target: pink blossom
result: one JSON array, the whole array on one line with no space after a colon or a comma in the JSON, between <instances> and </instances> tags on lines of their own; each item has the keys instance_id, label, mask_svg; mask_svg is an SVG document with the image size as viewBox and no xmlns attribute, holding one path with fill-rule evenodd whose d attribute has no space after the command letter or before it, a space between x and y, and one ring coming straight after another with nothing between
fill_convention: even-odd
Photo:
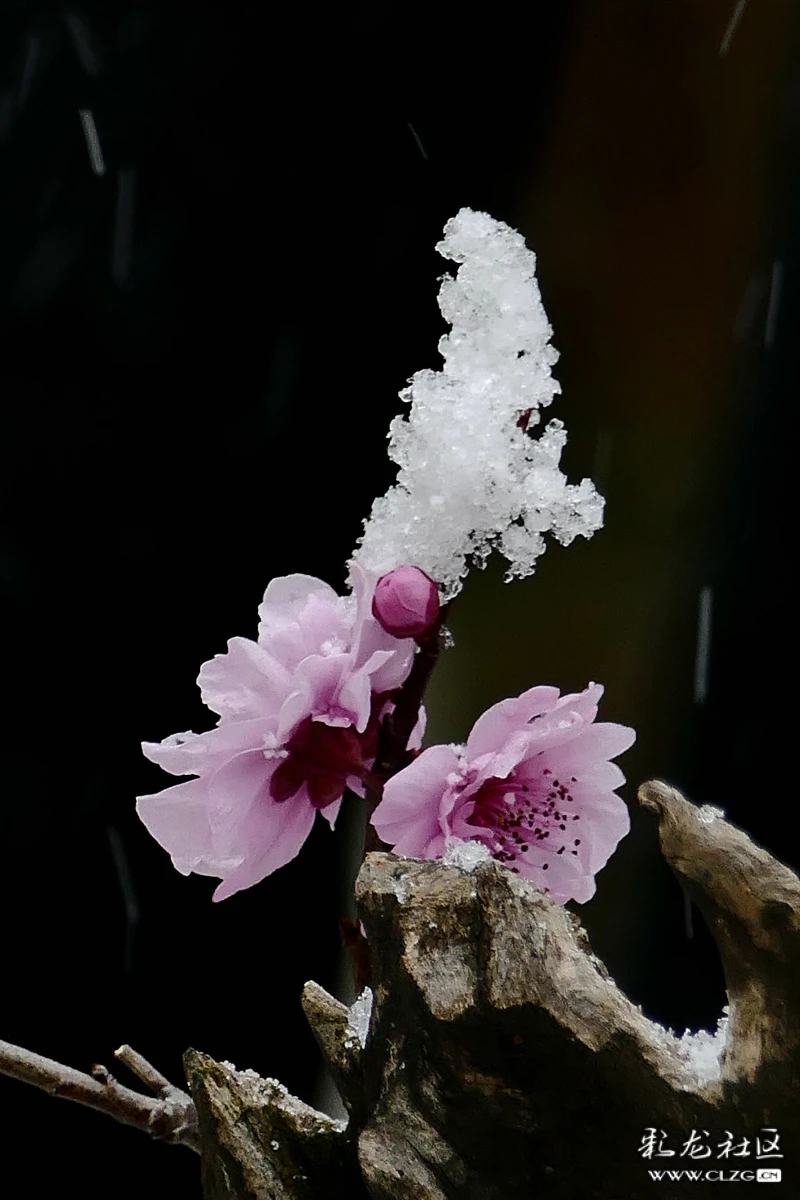
<instances>
[{"instance_id":1,"label":"pink blossom","mask_svg":"<svg viewBox=\"0 0 800 1200\"><path fill-rule=\"evenodd\" d=\"M219 718L215 728L205 733L176 734L159 744L143 743L144 754L171 774L197 776L157 794L138 798L137 812L151 834L170 854L176 869L221 878L213 898L218 901L254 884L296 856L312 828L318 810L334 825L345 786L363 794L362 778L374 762L379 722L390 704L388 695L404 683L416 652L413 641L396 639L385 632L371 614L373 583L357 565L352 568L353 595L342 598L318 578L296 575L275 579L268 586L261 607L257 642L236 636L226 651L203 665L198 680L204 702Z\"/></svg>"},{"instance_id":2,"label":"pink blossom","mask_svg":"<svg viewBox=\"0 0 800 1200\"><path fill-rule=\"evenodd\" d=\"M373 614L385 630L397 637L420 637L431 630L439 615L440 607L439 593L436 584L423 570L411 565L403 565L381 577L376 585L372 607Z\"/></svg>"},{"instance_id":3,"label":"pink blossom","mask_svg":"<svg viewBox=\"0 0 800 1200\"><path fill-rule=\"evenodd\" d=\"M580 694L563 696L553 687L534 687L517 698L497 703L477 720L464 747L439 745L428 749L388 781L372 819L380 838L402 855L429 859L442 857L452 839L479 840L495 859L536 884L557 902L586 901L595 893L594 875L603 867L630 825L627 807L614 790L625 781L621 770L609 760L627 749L635 739L634 731L620 724L594 723L603 688L593 683Z\"/></svg>"}]
</instances>

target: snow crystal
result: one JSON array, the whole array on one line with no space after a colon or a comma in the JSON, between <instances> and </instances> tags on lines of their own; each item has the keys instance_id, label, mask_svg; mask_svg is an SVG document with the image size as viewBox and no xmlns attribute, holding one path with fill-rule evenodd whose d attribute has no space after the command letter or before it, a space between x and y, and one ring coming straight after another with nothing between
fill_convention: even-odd
<instances>
[{"instance_id":1,"label":"snow crystal","mask_svg":"<svg viewBox=\"0 0 800 1200\"><path fill-rule=\"evenodd\" d=\"M450 838L443 859L444 864L458 868L466 872L471 872L481 863L488 861L492 856L486 844L476 840L469 840L463 841L457 838Z\"/></svg>"},{"instance_id":2,"label":"snow crystal","mask_svg":"<svg viewBox=\"0 0 800 1200\"><path fill-rule=\"evenodd\" d=\"M345 1037L345 1044L347 1048L353 1048L357 1045L363 1049L366 1044L373 1004L373 994L370 988L366 987L348 1011L347 1024L347 1031Z\"/></svg>"},{"instance_id":3,"label":"snow crystal","mask_svg":"<svg viewBox=\"0 0 800 1200\"><path fill-rule=\"evenodd\" d=\"M407 875L398 875L390 879L389 884L391 890L401 905L405 903L408 899L410 894L408 879Z\"/></svg>"},{"instance_id":4,"label":"snow crystal","mask_svg":"<svg viewBox=\"0 0 800 1200\"><path fill-rule=\"evenodd\" d=\"M578 535L589 536L602 525L603 502L590 480L569 485L558 464L567 438L562 421L552 420L533 438L541 412L561 389L550 371L558 356L549 341L551 333L535 276L535 256L526 246L522 235L486 214L463 209L447 223L438 251L460 265L455 275L442 277L438 305L452 329L438 344L445 362L441 371L418 371L400 395L411 409L391 422L388 453L399 468L396 484L374 504L354 558L365 568L383 574L403 563L417 564L442 586L446 600L458 593L471 561L482 567L494 547L508 559L507 579L532 574L548 533L566 546Z\"/></svg>"},{"instance_id":5,"label":"snow crystal","mask_svg":"<svg viewBox=\"0 0 800 1200\"><path fill-rule=\"evenodd\" d=\"M712 824L716 819L725 819L725 811L721 808L707 804L700 807L697 813L698 820L704 824Z\"/></svg>"},{"instance_id":6,"label":"snow crystal","mask_svg":"<svg viewBox=\"0 0 800 1200\"><path fill-rule=\"evenodd\" d=\"M239 1069L230 1061L223 1061L221 1065L235 1076L240 1086L242 1095L251 1105L258 1106L273 1105L293 1118L313 1122L315 1127L325 1130L340 1130L340 1125L336 1120L306 1104L291 1094L281 1082L271 1077L261 1077L253 1068ZM279 1145L273 1143L273 1149L277 1149Z\"/></svg>"},{"instance_id":7,"label":"snow crystal","mask_svg":"<svg viewBox=\"0 0 800 1200\"><path fill-rule=\"evenodd\" d=\"M687 1029L678 1040L678 1048L691 1074L700 1085L706 1085L720 1078L721 1062L727 1044L729 1024L728 1006L725 1007L714 1032L703 1030L693 1033Z\"/></svg>"},{"instance_id":8,"label":"snow crystal","mask_svg":"<svg viewBox=\"0 0 800 1200\"><path fill-rule=\"evenodd\" d=\"M728 1039L729 1025L729 1009L726 1005L714 1031L701 1030L694 1033L687 1028L681 1036L655 1022L650 1022L652 1038L659 1046L680 1058L691 1082L691 1088L704 1087L720 1078L722 1060Z\"/></svg>"}]
</instances>

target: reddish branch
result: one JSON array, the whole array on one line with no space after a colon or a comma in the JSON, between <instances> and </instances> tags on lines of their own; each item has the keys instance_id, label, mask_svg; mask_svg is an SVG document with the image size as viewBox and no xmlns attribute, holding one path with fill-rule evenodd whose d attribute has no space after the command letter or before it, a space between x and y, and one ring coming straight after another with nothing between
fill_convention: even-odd
<instances>
[{"instance_id":1,"label":"reddish branch","mask_svg":"<svg viewBox=\"0 0 800 1200\"><path fill-rule=\"evenodd\" d=\"M420 643L409 676L394 697L395 708L384 721L379 732L376 760L366 784L367 820L364 843L364 854L388 848L380 839L369 819L380 800L385 782L411 760L408 743L418 719L423 698L442 646L441 631L449 605L441 610L435 625ZM369 944L358 925L348 918L342 918L339 923L343 945L349 958L357 993L370 984L372 976Z\"/></svg>"},{"instance_id":2,"label":"reddish branch","mask_svg":"<svg viewBox=\"0 0 800 1200\"><path fill-rule=\"evenodd\" d=\"M379 732L377 753L372 772L374 783L367 787L368 822L365 843L365 853L378 849L385 849L369 819L381 798L383 786L391 776L408 764L411 756L407 748L410 737L418 720L423 697L441 649L441 631L449 605L441 609L435 625L420 643L409 676L394 697L394 710L384 721Z\"/></svg>"}]
</instances>

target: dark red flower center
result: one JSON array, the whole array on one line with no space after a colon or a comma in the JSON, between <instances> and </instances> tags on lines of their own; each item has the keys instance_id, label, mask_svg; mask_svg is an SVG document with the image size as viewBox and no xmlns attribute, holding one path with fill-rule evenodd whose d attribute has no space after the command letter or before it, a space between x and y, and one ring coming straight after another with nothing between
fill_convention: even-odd
<instances>
[{"instance_id":1,"label":"dark red flower center","mask_svg":"<svg viewBox=\"0 0 800 1200\"><path fill-rule=\"evenodd\" d=\"M292 798L304 784L312 805L320 810L340 799L345 789L348 778L355 776L360 778L367 770L367 762L374 758L378 723L371 720L365 732L360 734L351 726L341 727L333 726L308 718L299 725L285 746L287 755L272 776L270 791L274 801L283 802Z\"/></svg>"}]
</instances>

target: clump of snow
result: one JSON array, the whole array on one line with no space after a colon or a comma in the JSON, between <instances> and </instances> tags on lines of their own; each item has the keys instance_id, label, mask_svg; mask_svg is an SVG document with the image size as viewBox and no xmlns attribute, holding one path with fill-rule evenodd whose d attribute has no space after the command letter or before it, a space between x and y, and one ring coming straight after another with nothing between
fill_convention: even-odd
<instances>
[{"instance_id":1,"label":"clump of snow","mask_svg":"<svg viewBox=\"0 0 800 1200\"><path fill-rule=\"evenodd\" d=\"M704 1086L720 1078L722 1058L727 1045L729 1028L729 1009L726 1005L714 1032L703 1030L693 1033L687 1029L678 1040L678 1049L685 1062L690 1073L700 1085Z\"/></svg>"},{"instance_id":2,"label":"clump of snow","mask_svg":"<svg viewBox=\"0 0 800 1200\"><path fill-rule=\"evenodd\" d=\"M725 1006L714 1031L702 1030L694 1033L687 1029L678 1037L673 1031L655 1022L650 1022L651 1034L657 1044L680 1059L690 1082L691 1088L704 1087L720 1078L722 1061L728 1040L729 1026L729 1007Z\"/></svg>"},{"instance_id":3,"label":"clump of snow","mask_svg":"<svg viewBox=\"0 0 800 1200\"><path fill-rule=\"evenodd\" d=\"M361 1049L365 1047L368 1035L373 1004L373 991L367 986L348 1010L347 1029L345 1036L345 1046L351 1049L358 1045Z\"/></svg>"},{"instance_id":4,"label":"clump of snow","mask_svg":"<svg viewBox=\"0 0 800 1200\"><path fill-rule=\"evenodd\" d=\"M407 901L410 893L407 876L402 875L392 877L390 885L393 893L401 905Z\"/></svg>"},{"instance_id":5,"label":"clump of snow","mask_svg":"<svg viewBox=\"0 0 800 1200\"><path fill-rule=\"evenodd\" d=\"M230 1061L223 1061L221 1065L234 1075L240 1087L243 1098L254 1106L263 1106L272 1105L306 1126L316 1129L339 1131L341 1127L338 1121L306 1104L291 1094L281 1082L271 1077L261 1077L253 1068L239 1069Z\"/></svg>"},{"instance_id":6,"label":"clump of snow","mask_svg":"<svg viewBox=\"0 0 800 1200\"><path fill-rule=\"evenodd\" d=\"M471 873L478 865L491 859L491 853L485 844L476 840L463 840L456 838L450 838L442 861L447 865L459 868L463 871Z\"/></svg>"},{"instance_id":7,"label":"clump of snow","mask_svg":"<svg viewBox=\"0 0 800 1200\"><path fill-rule=\"evenodd\" d=\"M700 807L697 813L698 820L704 824L711 824L716 820L725 818L725 810L718 807L706 804Z\"/></svg>"},{"instance_id":8,"label":"clump of snow","mask_svg":"<svg viewBox=\"0 0 800 1200\"><path fill-rule=\"evenodd\" d=\"M452 329L439 342L444 368L417 372L400 395L411 410L391 423L388 455L400 467L395 485L374 504L353 560L381 575L404 563L418 565L441 585L446 600L459 591L471 560L482 567L494 547L508 559L507 578L529 576L544 548L547 533L566 546L578 535L589 536L602 525L603 502L590 480L569 485L558 464L567 438L562 421L553 419L534 437L542 412L561 389L550 371L557 358L535 275L535 258L521 234L486 214L463 208L446 226L437 250L446 258L460 264L455 276L442 277L438 305Z\"/></svg>"},{"instance_id":9,"label":"clump of snow","mask_svg":"<svg viewBox=\"0 0 800 1200\"><path fill-rule=\"evenodd\" d=\"M285 1086L279 1081L270 1077L262 1077L252 1068L239 1069L229 1061L223 1061L221 1065L237 1076L240 1081L244 1081L251 1085L273 1093L279 1097L288 1097L289 1093Z\"/></svg>"}]
</instances>

